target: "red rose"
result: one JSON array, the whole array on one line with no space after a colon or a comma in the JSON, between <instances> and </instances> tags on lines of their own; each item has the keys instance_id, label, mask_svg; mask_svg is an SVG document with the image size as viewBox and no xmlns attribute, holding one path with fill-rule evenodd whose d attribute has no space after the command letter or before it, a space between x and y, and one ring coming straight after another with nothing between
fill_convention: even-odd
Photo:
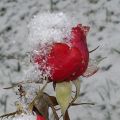
<instances>
[{"instance_id":1,"label":"red rose","mask_svg":"<svg viewBox=\"0 0 120 120\"><path fill-rule=\"evenodd\" d=\"M88 65L89 57L89 52L87 47L86 38L86 32L88 31L88 27L84 27L80 25L76 26L78 27L73 27L71 31L71 41L70 39L69 43L55 43L50 47L52 47L51 50L47 56L42 55L40 54L34 55L33 59L35 60L33 61L39 65L42 65L44 60L46 60L45 67L42 68L43 71L45 71L45 68L49 67L51 69L50 72L51 76L49 76L49 80L50 80L54 82L60 82L74 80L83 74L86 70Z\"/></svg>"},{"instance_id":2,"label":"red rose","mask_svg":"<svg viewBox=\"0 0 120 120\"><path fill-rule=\"evenodd\" d=\"M37 120L45 120L45 118L43 116L39 115L37 115Z\"/></svg>"}]
</instances>

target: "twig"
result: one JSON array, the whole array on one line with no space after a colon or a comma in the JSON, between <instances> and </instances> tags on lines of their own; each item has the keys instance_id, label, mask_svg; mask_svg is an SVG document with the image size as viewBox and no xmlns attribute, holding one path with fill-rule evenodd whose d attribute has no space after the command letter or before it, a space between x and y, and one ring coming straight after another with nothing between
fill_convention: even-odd
<instances>
[{"instance_id":1,"label":"twig","mask_svg":"<svg viewBox=\"0 0 120 120\"><path fill-rule=\"evenodd\" d=\"M20 111L16 111L11 113L5 114L0 116L1 119L6 117L7 118L11 116L15 116L15 114L20 114L22 112Z\"/></svg>"},{"instance_id":2,"label":"twig","mask_svg":"<svg viewBox=\"0 0 120 120\"><path fill-rule=\"evenodd\" d=\"M95 103L73 103L72 106L83 105L95 105Z\"/></svg>"},{"instance_id":3,"label":"twig","mask_svg":"<svg viewBox=\"0 0 120 120\"><path fill-rule=\"evenodd\" d=\"M96 48L88 52L91 53L98 49L99 47L98 45Z\"/></svg>"}]
</instances>

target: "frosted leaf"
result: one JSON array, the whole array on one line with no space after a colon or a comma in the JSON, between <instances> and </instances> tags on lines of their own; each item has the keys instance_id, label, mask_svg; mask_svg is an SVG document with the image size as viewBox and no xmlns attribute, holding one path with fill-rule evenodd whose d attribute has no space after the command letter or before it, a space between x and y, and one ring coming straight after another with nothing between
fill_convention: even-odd
<instances>
[{"instance_id":1,"label":"frosted leaf","mask_svg":"<svg viewBox=\"0 0 120 120\"><path fill-rule=\"evenodd\" d=\"M11 120L36 120L36 116L35 116L31 114L26 115L28 114L22 114L18 116L16 116Z\"/></svg>"},{"instance_id":2,"label":"frosted leaf","mask_svg":"<svg viewBox=\"0 0 120 120\"><path fill-rule=\"evenodd\" d=\"M54 42L64 42L65 37L66 38L69 38L70 36L71 29L72 25L69 17L68 17L63 13L59 12L61 13L42 13L35 16L34 17L31 21L29 25L28 24L29 33L28 38L30 45L34 46L35 44L35 46L39 44L43 45L47 43L48 44L50 44Z\"/></svg>"}]
</instances>

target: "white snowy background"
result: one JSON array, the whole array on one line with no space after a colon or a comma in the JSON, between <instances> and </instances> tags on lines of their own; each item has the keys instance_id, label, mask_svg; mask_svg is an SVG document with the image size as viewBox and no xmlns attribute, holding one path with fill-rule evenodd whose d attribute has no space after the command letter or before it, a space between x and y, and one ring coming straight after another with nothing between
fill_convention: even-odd
<instances>
[{"instance_id":1,"label":"white snowy background","mask_svg":"<svg viewBox=\"0 0 120 120\"><path fill-rule=\"evenodd\" d=\"M79 102L92 102L96 104L93 106L89 106L83 105L78 107L73 107L69 110L70 114L71 120L120 120L120 0L52 0L0 0L0 115L4 113L11 112L15 110L14 106L14 102L18 99L15 95L14 90L3 90L2 88L10 85L18 81L23 79L24 72L29 68L29 59L26 53L28 46L26 42L27 36L27 25L32 17L39 12L56 11L61 11L67 14L75 19L76 23L80 23L85 25L89 25L91 29L88 35L87 40L89 46L89 50L91 50L98 46L101 46L95 52L91 53L91 58L98 59L102 57L107 57L99 65L100 69L95 75L88 78L82 78L81 89L81 96Z\"/></svg>"}]
</instances>

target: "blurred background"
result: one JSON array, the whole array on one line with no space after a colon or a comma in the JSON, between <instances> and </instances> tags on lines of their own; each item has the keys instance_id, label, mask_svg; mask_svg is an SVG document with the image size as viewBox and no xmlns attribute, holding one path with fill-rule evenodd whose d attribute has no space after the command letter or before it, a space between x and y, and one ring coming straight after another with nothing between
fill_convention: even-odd
<instances>
[{"instance_id":1,"label":"blurred background","mask_svg":"<svg viewBox=\"0 0 120 120\"><path fill-rule=\"evenodd\" d=\"M25 71L29 66L28 57L26 53L28 47L26 42L27 36L27 26L31 18L36 14L40 12L63 12L72 17L76 20L76 24L79 23L90 26L90 31L88 34L87 43L88 41L89 51L99 46L99 48L94 52L89 55L93 59L99 59L103 57L107 58L101 61L99 65L100 69L95 75L88 78L82 78L80 99L77 101L82 102L92 102L96 104L94 106L90 106L82 105L78 107L73 107L69 110L70 114L71 120L120 120L120 0L0 0L0 115L4 113L11 112L15 110L14 106L14 102L18 99L15 95L14 89L10 90L3 90L3 87L9 86L18 81L22 79Z\"/></svg>"}]
</instances>

